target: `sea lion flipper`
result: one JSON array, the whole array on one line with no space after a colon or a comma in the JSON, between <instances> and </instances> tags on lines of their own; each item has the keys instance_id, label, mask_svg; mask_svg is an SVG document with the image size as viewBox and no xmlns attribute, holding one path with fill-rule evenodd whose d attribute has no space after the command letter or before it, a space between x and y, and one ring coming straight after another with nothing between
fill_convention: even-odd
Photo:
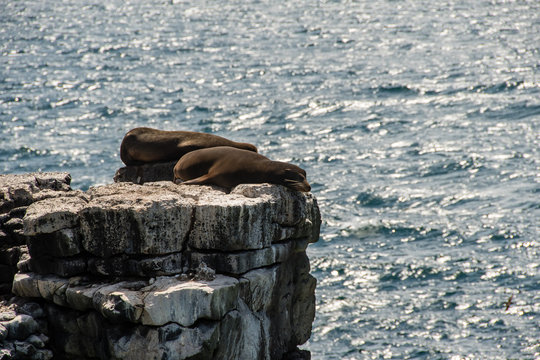
<instances>
[{"instance_id":1,"label":"sea lion flipper","mask_svg":"<svg viewBox=\"0 0 540 360\"><path fill-rule=\"evenodd\" d=\"M210 184L211 182L211 177L208 173L197 178L185 181L180 184L185 185L203 185Z\"/></svg>"}]
</instances>

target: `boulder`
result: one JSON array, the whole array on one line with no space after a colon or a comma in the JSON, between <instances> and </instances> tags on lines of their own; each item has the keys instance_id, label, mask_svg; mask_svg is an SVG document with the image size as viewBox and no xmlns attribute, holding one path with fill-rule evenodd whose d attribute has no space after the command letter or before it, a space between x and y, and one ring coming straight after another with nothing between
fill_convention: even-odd
<instances>
[{"instance_id":1,"label":"boulder","mask_svg":"<svg viewBox=\"0 0 540 360\"><path fill-rule=\"evenodd\" d=\"M147 325L157 326L172 322L188 327L192 325L199 319L219 320L228 312L236 308L239 291L238 280L218 274L213 281L186 281L180 282L174 278L166 277L160 278L148 288L144 289L147 293L144 298L144 308L142 316L142 324Z\"/></svg>"},{"instance_id":2,"label":"boulder","mask_svg":"<svg viewBox=\"0 0 540 360\"><path fill-rule=\"evenodd\" d=\"M182 197L172 191L165 191L158 188L140 186L128 184L114 184L105 189L90 189L91 199L87 206L80 212L81 229L83 236L82 244L85 250L97 256L104 257L120 254L166 254L180 251L183 247L190 226L193 203L191 199Z\"/></svg>"},{"instance_id":3,"label":"boulder","mask_svg":"<svg viewBox=\"0 0 540 360\"><path fill-rule=\"evenodd\" d=\"M1 323L8 331L7 339L23 340L30 336L30 335L38 330L39 326L37 322L31 316L27 315L16 315L12 320Z\"/></svg>"},{"instance_id":4,"label":"boulder","mask_svg":"<svg viewBox=\"0 0 540 360\"><path fill-rule=\"evenodd\" d=\"M24 235L29 236L40 234L48 234L60 230L78 226L79 219L78 212L87 205L87 200L82 197L66 197L48 198L30 205L24 218Z\"/></svg>"},{"instance_id":5,"label":"boulder","mask_svg":"<svg viewBox=\"0 0 540 360\"><path fill-rule=\"evenodd\" d=\"M39 199L47 197L47 195L56 196L55 192L66 192L71 191L70 185L71 177L68 173L27 173L29 174L7 175L0 175L0 213L6 212L14 208L28 205Z\"/></svg>"}]
</instances>

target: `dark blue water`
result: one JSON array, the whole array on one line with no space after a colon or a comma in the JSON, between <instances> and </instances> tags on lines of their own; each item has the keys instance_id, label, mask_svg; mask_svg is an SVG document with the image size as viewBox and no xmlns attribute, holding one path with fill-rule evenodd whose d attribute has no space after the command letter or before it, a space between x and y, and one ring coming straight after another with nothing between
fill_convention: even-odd
<instances>
[{"instance_id":1,"label":"dark blue water","mask_svg":"<svg viewBox=\"0 0 540 360\"><path fill-rule=\"evenodd\" d=\"M313 273L317 278L317 314L311 339L305 346L315 359L540 359L540 1L401 0L317 1L72 0L0 1L0 172L70 171L75 189L109 182L121 163L117 152L124 133L136 126L202 131L256 144L262 153L274 159L293 162L306 169L324 219L320 242L309 247ZM508 311L504 304L514 295Z\"/></svg>"}]
</instances>

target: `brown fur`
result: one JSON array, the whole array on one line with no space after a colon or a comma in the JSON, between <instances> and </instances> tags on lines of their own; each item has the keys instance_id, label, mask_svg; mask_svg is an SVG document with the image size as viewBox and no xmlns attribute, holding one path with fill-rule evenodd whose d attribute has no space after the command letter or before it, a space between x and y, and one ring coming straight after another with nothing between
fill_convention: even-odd
<instances>
[{"instance_id":1,"label":"brown fur","mask_svg":"<svg viewBox=\"0 0 540 360\"><path fill-rule=\"evenodd\" d=\"M163 162L174 161L179 159L187 153L194 150L218 146L228 146L248 150L257 153L257 149L253 144L235 142L222 137L210 134L186 131L166 131L143 127L130 130L125 136L121 144L120 153L121 160L127 165L139 165L147 163Z\"/></svg>"},{"instance_id":2,"label":"brown fur","mask_svg":"<svg viewBox=\"0 0 540 360\"><path fill-rule=\"evenodd\" d=\"M204 185L213 184L230 190L237 185L243 183L270 183L283 185L296 190L306 192L312 190L306 179L306 172L302 169L295 165L283 162L273 161L258 153L225 146L226 147L216 147L198 150L188 153L179 160L174 168L175 183L179 178L187 185Z\"/></svg>"}]
</instances>

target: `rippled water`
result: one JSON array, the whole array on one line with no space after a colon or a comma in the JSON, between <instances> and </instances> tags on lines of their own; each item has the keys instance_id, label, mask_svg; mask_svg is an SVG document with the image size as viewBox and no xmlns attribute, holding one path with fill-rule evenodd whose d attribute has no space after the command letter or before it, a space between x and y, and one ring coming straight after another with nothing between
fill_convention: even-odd
<instances>
[{"instance_id":1,"label":"rippled water","mask_svg":"<svg viewBox=\"0 0 540 360\"><path fill-rule=\"evenodd\" d=\"M540 359L540 1L389 0L371 1L140 1L25 0L0 2L0 172L70 171L76 189L110 182L115 170L122 165L117 154L123 133L136 126L209 132L258 145L260 152L274 159L295 162L306 169L324 219L320 242L309 247L313 273L317 278L317 314L311 340L304 346L317 359ZM508 311L504 304L513 295Z\"/></svg>"}]
</instances>

